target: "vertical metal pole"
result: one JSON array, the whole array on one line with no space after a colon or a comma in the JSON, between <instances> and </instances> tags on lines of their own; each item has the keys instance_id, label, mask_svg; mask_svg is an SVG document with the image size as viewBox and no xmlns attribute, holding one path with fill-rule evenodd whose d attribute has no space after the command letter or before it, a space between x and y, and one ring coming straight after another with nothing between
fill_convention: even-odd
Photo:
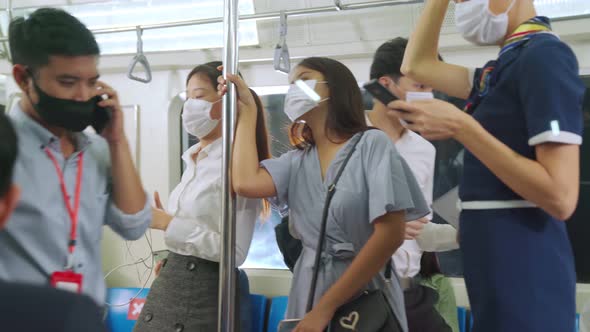
<instances>
[{"instance_id":1,"label":"vertical metal pole","mask_svg":"<svg viewBox=\"0 0 590 332\"><path fill-rule=\"evenodd\" d=\"M8 17L8 24L9 22L9 25L13 18L13 13L12 0L7 0L6 3L6 10ZM11 54L9 48L8 41L6 41L2 43L2 47L8 61L12 63Z\"/></svg>"},{"instance_id":2,"label":"vertical metal pole","mask_svg":"<svg viewBox=\"0 0 590 332\"><path fill-rule=\"evenodd\" d=\"M7 8L6 9L8 14L9 22L12 21L13 17L13 11L12 0L7 0L6 4Z\"/></svg>"},{"instance_id":3,"label":"vertical metal pole","mask_svg":"<svg viewBox=\"0 0 590 332\"><path fill-rule=\"evenodd\" d=\"M230 176L230 169L237 109L237 98L236 87L232 84L228 84L228 90L223 102L222 132L223 136L222 187L222 214L220 268L218 332L233 332L235 328L235 300L236 288L235 265L235 215ZM238 30L238 0L224 0L224 52L223 59L224 71L222 75L226 76L228 72L236 75L238 63L238 42L237 38Z\"/></svg>"},{"instance_id":4,"label":"vertical metal pole","mask_svg":"<svg viewBox=\"0 0 590 332\"><path fill-rule=\"evenodd\" d=\"M136 140L135 155L136 163L135 165L138 172L140 172L141 162L140 164L141 154L141 126L140 109L140 105L136 104L132 107L134 107L134 111L135 133L135 142Z\"/></svg>"}]
</instances>

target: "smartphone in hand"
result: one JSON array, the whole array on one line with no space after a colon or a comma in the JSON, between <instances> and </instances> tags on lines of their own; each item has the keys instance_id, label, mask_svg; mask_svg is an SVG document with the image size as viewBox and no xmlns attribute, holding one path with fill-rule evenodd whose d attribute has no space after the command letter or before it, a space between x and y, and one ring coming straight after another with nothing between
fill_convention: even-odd
<instances>
[{"instance_id":1,"label":"smartphone in hand","mask_svg":"<svg viewBox=\"0 0 590 332\"><path fill-rule=\"evenodd\" d=\"M421 100L429 100L434 99L434 96L432 92L406 92L406 101L412 103L410 102Z\"/></svg>"},{"instance_id":2,"label":"smartphone in hand","mask_svg":"<svg viewBox=\"0 0 590 332\"><path fill-rule=\"evenodd\" d=\"M301 320L302 319L285 319L287 320L282 320L279 324L277 332L289 332L293 331L298 324Z\"/></svg>"},{"instance_id":3,"label":"smartphone in hand","mask_svg":"<svg viewBox=\"0 0 590 332\"><path fill-rule=\"evenodd\" d=\"M112 110L109 108L101 107L97 104L103 100L102 96L97 96L93 98L95 102L94 118L91 124L97 134L100 134L106 127L111 120L112 116Z\"/></svg>"},{"instance_id":4,"label":"smartphone in hand","mask_svg":"<svg viewBox=\"0 0 590 332\"><path fill-rule=\"evenodd\" d=\"M387 105L391 102L399 99L394 95L386 88L378 82L378 79L374 79L363 85L363 88L367 91L376 99L385 105Z\"/></svg>"}]
</instances>

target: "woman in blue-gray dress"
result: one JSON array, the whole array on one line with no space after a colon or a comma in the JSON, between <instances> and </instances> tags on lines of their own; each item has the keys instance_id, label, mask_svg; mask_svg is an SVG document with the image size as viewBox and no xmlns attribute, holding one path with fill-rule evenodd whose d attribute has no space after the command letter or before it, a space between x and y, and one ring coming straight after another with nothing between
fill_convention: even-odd
<instances>
[{"instance_id":1,"label":"woman in blue-gray dress","mask_svg":"<svg viewBox=\"0 0 590 332\"><path fill-rule=\"evenodd\" d=\"M290 208L291 233L303 242L303 251L295 267L286 318L304 318L294 331L323 331L338 308L366 289L382 289L405 332L407 329L402 290L397 280L386 284L382 273L387 262L403 241L405 221L419 219L429 212L418 186L410 170L386 135L378 130L367 131L362 137L340 179L329 210L325 251L320 268L314 308L307 314L305 310L322 217L322 211L328 186L333 180L358 135L367 130L361 94L354 76L345 66L334 60L323 58L308 58L299 64L290 75L292 84L286 97L284 110L292 121L300 124L292 128L292 133L301 133L293 140L298 149L285 153L279 158L260 161L256 154L255 135L256 113L255 105L246 85L237 77L228 74L228 79L237 85L240 110L235 142L232 181L237 194L247 197L273 197L281 204L287 204ZM221 92L225 92L225 81L220 78Z\"/></svg>"}]
</instances>

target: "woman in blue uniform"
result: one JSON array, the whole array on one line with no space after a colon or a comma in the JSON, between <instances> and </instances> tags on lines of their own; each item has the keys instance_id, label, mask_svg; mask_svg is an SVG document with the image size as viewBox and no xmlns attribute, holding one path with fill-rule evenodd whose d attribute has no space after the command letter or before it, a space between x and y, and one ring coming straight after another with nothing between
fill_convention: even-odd
<instances>
[{"instance_id":1,"label":"woman in blue uniform","mask_svg":"<svg viewBox=\"0 0 590 332\"><path fill-rule=\"evenodd\" d=\"M438 39L449 0L428 2L406 52L402 70L407 76L453 96L469 99L465 112L439 99L409 104L398 100L389 105L393 112L410 123L409 129L420 132L428 139L454 138L464 145L466 149L460 192L462 211L460 225L460 238L464 261L464 274L474 319L474 331L505 332L517 331L552 332L572 331L574 327L576 279L572 252L564 221L575 211L579 187L579 148L583 126L581 110L584 88L578 74L576 55L552 32L549 19L537 16L532 0L484 0L456 1L456 21L458 29L467 40L479 45L499 45L501 49L498 58L475 70L440 62L437 57Z\"/></svg>"}]
</instances>

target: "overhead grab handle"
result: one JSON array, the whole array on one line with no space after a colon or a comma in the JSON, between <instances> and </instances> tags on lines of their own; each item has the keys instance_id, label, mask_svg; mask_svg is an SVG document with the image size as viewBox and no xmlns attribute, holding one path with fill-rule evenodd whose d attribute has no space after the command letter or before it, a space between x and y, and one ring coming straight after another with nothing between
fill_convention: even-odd
<instances>
[{"instance_id":1,"label":"overhead grab handle","mask_svg":"<svg viewBox=\"0 0 590 332\"><path fill-rule=\"evenodd\" d=\"M345 7L343 6L341 2L343 1L339 0L334 0L334 3L337 11L341 11L345 9Z\"/></svg>"},{"instance_id":2,"label":"overhead grab handle","mask_svg":"<svg viewBox=\"0 0 590 332\"><path fill-rule=\"evenodd\" d=\"M147 83L151 82L152 78L151 68L147 59L143 52L142 30L140 26L136 26L137 36L137 52L129 66L127 76L129 79L137 81L144 83ZM134 75L134 71L137 64L141 64L143 66L145 73L145 78Z\"/></svg>"},{"instance_id":3,"label":"overhead grab handle","mask_svg":"<svg viewBox=\"0 0 590 332\"><path fill-rule=\"evenodd\" d=\"M287 32L287 16L285 11L281 11L280 16L280 37L278 42L275 48L274 61L274 69L279 72L289 74L290 70L290 59L288 47L286 42Z\"/></svg>"}]
</instances>

